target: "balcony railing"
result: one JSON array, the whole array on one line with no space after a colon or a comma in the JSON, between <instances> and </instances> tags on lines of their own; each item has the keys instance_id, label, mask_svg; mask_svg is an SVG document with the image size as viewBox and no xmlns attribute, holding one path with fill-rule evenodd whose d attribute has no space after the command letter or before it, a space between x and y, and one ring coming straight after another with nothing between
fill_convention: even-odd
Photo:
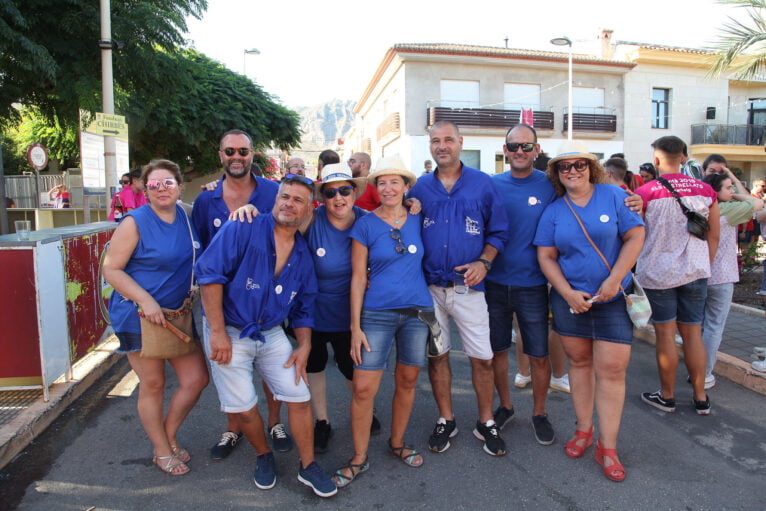
<instances>
[{"instance_id":1,"label":"balcony railing","mask_svg":"<svg viewBox=\"0 0 766 511\"><path fill-rule=\"evenodd\" d=\"M449 120L461 127L498 128L506 129L521 122L522 108L481 108L477 107L455 108L436 106L427 107L428 127L439 121ZM533 112L534 128L539 129L554 129L554 115L550 108L542 107L532 107Z\"/></svg>"},{"instance_id":2,"label":"balcony railing","mask_svg":"<svg viewBox=\"0 0 766 511\"><path fill-rule=\"evenodd\" d=\"M762 146L766 141L766 126L762 125L753 125L749 124L743 125L698 124L691 126L691 145L706 144L743 145L753 145Z\"/></svg>"},{"instance_id":3,"label":"balcony railing","mask_svg":"<svg viewBox=\"0 0 766 511\"><path fill-rule=\"evenodd\" d=\"M386 117L384 121L377 127L377 140L380 141L385 137L390 134L400 134L400 117L398 112L395 112Z\"/></svg>"},{"instance_id":4,"label":"balcony railing","mask_svg":"<svg viewBox=\"0 0 766 511\"><path fill-rule=\"evenodd\" d=\"M574 112L572 115L573 124L572 129L575 131L583 131L612 133L616 132L617 117L613 108L601 107L574 107ZM564 131L568 130L569 114L565 108L564 119Z\"/></svg>"}]
</instances>

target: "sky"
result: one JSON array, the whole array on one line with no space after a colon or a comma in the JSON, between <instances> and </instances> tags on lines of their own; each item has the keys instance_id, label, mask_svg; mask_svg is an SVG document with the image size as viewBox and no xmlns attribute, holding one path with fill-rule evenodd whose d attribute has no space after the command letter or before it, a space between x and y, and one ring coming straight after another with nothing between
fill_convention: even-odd
<instances>
[{"instance_id":1,"label":"sky","mask_svg":"<svg viewBox=\"0 0 766 511\"><path fill-rule=\"evenodd\" d=\"M503 47L507 36L508 47L556 51L561 49L550 44L550 39L563 35L573 40L575 54L579 42L594 39L603 27L614 30L613 39L684 47L701 48L715 42L728 16L743 17L744 9L722 5L712 0L603 0L469 1L442 0L435 2L412 0L389 0L385 2L369 2L365 0L280 0L267 2L252 0L208 0L208 8L201 20L189 17L187 37L190 45L234 71L245 74L288 107L314 106L333 99L359 99L388 49L399 43L452 43ZM246 55L245 50L254 48L261 54Z\"/></svg>"}]
</instances>

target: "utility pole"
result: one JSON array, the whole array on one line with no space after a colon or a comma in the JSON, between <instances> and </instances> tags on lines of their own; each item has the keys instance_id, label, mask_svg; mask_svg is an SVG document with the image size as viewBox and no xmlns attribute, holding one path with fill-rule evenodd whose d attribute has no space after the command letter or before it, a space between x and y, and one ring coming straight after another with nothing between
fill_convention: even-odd
<instances>
[{"instance_id":1,"label":"utility pole","mask_svg":"<svg viewBox=\"0 0 766 511\"><path fill-rule=\"evenodd\" d=\"M110 0L100 0L100 13L101 39L99 43L102 59L102 85L103 113L114 115L114 99L112 53L114 46L111 36ZM111 201L111 190L117 186L116 163L116 142L114 136L104 135L105 174L106 200L107 208Z\"/></svg>"}]
</instances>

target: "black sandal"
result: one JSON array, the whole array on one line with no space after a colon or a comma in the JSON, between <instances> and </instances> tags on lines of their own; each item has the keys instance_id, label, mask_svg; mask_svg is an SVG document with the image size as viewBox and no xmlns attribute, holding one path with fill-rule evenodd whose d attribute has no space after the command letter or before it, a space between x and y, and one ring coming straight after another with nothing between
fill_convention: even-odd
<instances>
[{"instance_id":1,"label":"black sandal","mask_svg":"<svg viewBox=\"0 0 766 511\"><path fill-rule=\"evenodd\" d=\"M411 467L416 468L422 466L424 461L422 457L419 452L412 447L405 444L399 447L394 447L390 444L390 438L388 443L390 451L395 457L399 458L402 462ZM415 464L416 457L420 457L420 464ZM405 449L410 451L410 454L405 455L404 452Z\"/></svg>"},{"instance_id":2,"label":"black sandal","mask_svg":"<svg viewBox=\"0 0 766 511\"><path fill-rule=\"evenodd\" d=\"M368 470L370 465L368 458L365 458L364 462L360 464L352 464L353 457L348 463L348 464L335 471L333 479L338 488L342 488L348 485L360 474ZM341 472L347 469L351 474L350 478Z\"/></svg>"}]
</instances>

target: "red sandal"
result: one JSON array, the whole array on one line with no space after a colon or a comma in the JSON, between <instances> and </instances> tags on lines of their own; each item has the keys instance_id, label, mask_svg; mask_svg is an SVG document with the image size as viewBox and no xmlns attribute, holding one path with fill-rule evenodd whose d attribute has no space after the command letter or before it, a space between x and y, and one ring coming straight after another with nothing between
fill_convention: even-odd
<instances>
[{"instance_id":1,"label":"red sandal","mask_svg":"<svg viewBox=\"0 0 766 511\"><path fill-rule=\"evenodd\" d=\"M599 439L596 444L595 453L595 458L597 462L603 469L604 475L609 479L615 482L620 482L624 480L626 475L623 465L616 459L617 453L617 449L606 449L602 447ZM608 457L612 462L612 466L606 466L605 461Z\"/></svg>"},{"instance_id":2,"label":"red sandal","mask_svg":"<svg viewBox=\"0 0 766 511\"><path fill-rule=\"evenodd\" d=\"M572 439L565 444L565 451L566 455L572 458L579 458L583 456L585 451L593 443L593 435L594 429L592 425L589 431L576 430ZM582 447L577 443L584 439L586 441Z\"/></svg>"}]
</instances>

